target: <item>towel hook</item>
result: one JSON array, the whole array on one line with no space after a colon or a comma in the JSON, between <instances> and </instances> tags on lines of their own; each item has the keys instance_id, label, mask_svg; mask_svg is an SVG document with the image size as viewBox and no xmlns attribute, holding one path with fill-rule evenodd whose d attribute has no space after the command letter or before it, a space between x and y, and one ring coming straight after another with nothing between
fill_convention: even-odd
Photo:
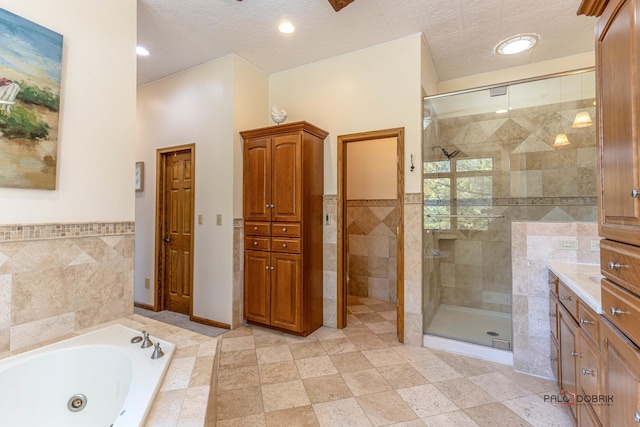
<instances>
[{"instance_id":1,"label":"towel hook","mask_svg":"<svg viewBox=\"0 0 640 427\"><path fill-rule=\"evenodd\" d=\"M413 172L415 168L414 164L413 163L413 154L411 154L410 157L410 171Z\"/></svg>"}]
</instances>

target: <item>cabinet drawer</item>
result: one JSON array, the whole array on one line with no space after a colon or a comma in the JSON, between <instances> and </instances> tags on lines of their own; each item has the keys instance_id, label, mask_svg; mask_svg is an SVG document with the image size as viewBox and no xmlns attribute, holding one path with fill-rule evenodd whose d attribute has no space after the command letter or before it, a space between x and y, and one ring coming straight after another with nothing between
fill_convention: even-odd
<instances>
[{"instance_id":1,"label":"cabinet drawer","mask_svg":"<svg viewBox=\"0 0 640 427\"><path fill-rule=\"evenodd\" d=\"M267 237L245 237L244 244L245 242L245 249L250 250L263 250L270 251L270 239Z\"/></svg>"},{"instance_id":2,"label":"cabinet drawer","mask_svg":"<svg viewBox=\"0 0 640 427\"><path fill-rule=\"evenodd\" d=\"M271 236L271 223L267 222L250 222L246 221L244 231L245 231L245 235L250 236Z\"/></svg>"},{"instance_id":3,"label":"cabinet drawer","mask_svg":"<svg viewBox=\"0 0 640 427\"><path fill-rule=\"evenodd\" d=\"M553 338L558 339L558 305L557 298L554 293L550 292L549 297L549 314L548 312L549 317L550 331Z\"/></svg>"},{"instance_id":4,"label":"cabinet drawer","mask_svg":"<svg viewBox=\"0 0 640 427\"><path fill-rule=\"evenodd\" d=\"M574 318L574 319L578 319L577 312L578 314L577 306L579 298L577 296L568 286L561 281L559 281L558 286L558 298L560 302Z\"/></svg>"},{"instance_id":5,"label":"cabinet drawer","mask_svg":"<svg viewBox=\"0 0 640 427\"><path fill-rule=\"evenodd\" d=\"M558 285L559 279L551 272L549 272L549 278L548 280L549 288L552 293L557 296L558 294Z\"/></svg>"},{"instance_id":6,"label":"cabinet drawer","mask_svg":"<svg viewBox=\"0 0 640 427\"><path fill-rule=\"evenodd\" d=\"M601 240L600 258L601 270L603 276L615 283L623 287L636 294L640 294L640 247L632 246L608 240Z\"/></svg>"},{"instance_id":7,"label":"cabinet drawer","mask_svg":"<svg viewBox=\"0 0 640 427\"><path fill-rule=\"evenodd\" d=\"M581 300L578 301L578 322L581 328L581 333L590 338L595 347L599 349L600 336L599 331L599 316Z\"/></svg>"},{"instance_id":8,"label":"cabinet drawer","mask_svg":"<svg viewBox=\"0 0 640 427\"><path fill-rule=\"evenodd\" d=\"M301 253L301 239L272 238L272 249L274 252Z\"/></svg>"},{"instance_id":9,"label":"cabinet drawer","mask_svg":"<svg viewBox=\"0 0 640 427\"><path fill-rule=\"evenodd\" d=\"M637 327L640 325L640 298L634 295L622 288L605 279L602 282L601 294L604 316L612 322L622 332L632 341L637 345L640 343L640 328Z\"/></svg>"},{"instance_id":10,"label":"cabinet drawer","mask_svg":"<svg viewBox=\"0 0 640 427\"><path fill-rule=\"evenodd\" d=\"M594 348L588 340L580 333L579 346L579 350L580 356L578 368L578 373L579 383L584 395L594 396L595 395L601 395L600 378L599 365L600 367L600 355L598 350ZM593 408L599 418L601 416L601 405L597 405Z\"/></svg>"},{"instance_id":11,"label":"cabinet drawer","mask_svg":"<svg viewBox=\"0 0 640 427\"><path fill-rule=\"evenodd\" d=\"M301 228L299 223L273 223L272 230L272 235L280 237L301 237Z\"/></svg>"}]
</instances>

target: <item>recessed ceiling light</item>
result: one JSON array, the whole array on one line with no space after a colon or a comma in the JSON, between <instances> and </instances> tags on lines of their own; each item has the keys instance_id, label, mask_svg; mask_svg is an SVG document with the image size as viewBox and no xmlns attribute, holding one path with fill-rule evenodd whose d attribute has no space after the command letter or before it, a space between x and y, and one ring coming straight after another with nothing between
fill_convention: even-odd
<instances>
[{"instance_id":1,"label":"recessed ceiling light","mask_svg":"<svg viewBox=\"0 0 640 427\"><path fill-rule=\"evenodd\" d=\"M148 56L150 53L147 49L141 46L137 46L136 49L136 54L142 56Z\"/></svg>"},{"instance_id":2,"label":"recessed ceiling light","mask_svg":"<svg viewBox=\"0 0 640 427\"><path fill-rule=\"evenodd\" d=\"M285 33L292 33L295 31L295 27L290 23L288 22L284 22L280 24L278 28L280 32Z\"/></svg>"},{"instance_id":3,"label":"recessed ceiling light","mask_svg":"<svg viewBox=\"0 0 640 427\"><path fill-rule=\"evenodd\" d=\"M539 41L540 37L537 34L530 33L526 34L519 34L502 41L495 47L495 52L501 55L511 55L520 53L530 49Z\"/></svg>"}]
</instances>

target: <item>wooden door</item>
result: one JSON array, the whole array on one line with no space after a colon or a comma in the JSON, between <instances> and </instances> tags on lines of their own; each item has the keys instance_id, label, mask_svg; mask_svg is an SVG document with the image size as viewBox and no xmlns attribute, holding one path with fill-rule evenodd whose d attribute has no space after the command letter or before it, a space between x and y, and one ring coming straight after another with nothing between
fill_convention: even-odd
<instances>
[{"instance_id":1,"label":"wooden door","mask_svg":"<svg viewBox=\"0 0 640 427\"><path fill-rule=\"evenodd\" d=\"M271 325L277 327L296 332L303 332L302 317L302 296L301 265L301 256L296 254L274 253L271 254L271 262L273 269L271 273Z\"/></svg>"},{"instance_id":2,"label":"wooden door","mask_svg":"<svg viewBox=\"0 0 640 427\"><path fill-rule=\"evenodd\" d=\"M577 334L578 328L571 316L562 306L559 306L559 338L560 352L561 388L565 391L571 392L575 398L578 389L576 371L576 359L579 355L577 347ZM575 404L570 406L575 419L577 419L577 409Z\"/></svg>"},{"instance_id":3,"label":"wooden door","mask_svg":"<svg viewBox=\"0 0 640 427\"><path fill-rule=\"evenodd\" d=\"M271 221L271 198L271 161L270 138L264 138L262 139L250 139L245 142L244 147L243 184L244 188L243 193L243 203L244 217L245 221Z\"/></svg>"},{"instance_id":4,"label":"wooden door","mask_svg":"<svg viewBox=\"0 0 640 427\"><path fill-rule=\"evenodd\" d=\"M244 266L244 316L246 320L264 324L270 324L271 312L270 278L271 272L270 253L261 251L245 251Z\"/></svg>"},{"instance_id":5,"label":"wooden door","mask_svg":"<svg viewBox=\"0 0 640 427\"><path fill-rule=\"evenodd\" d=\"M194 217L193 208L193 179L192 156L191 151L182 151L164 156L165 183L163 238L164 248L164 295L165 309L184 314L191 315L192 297L192 246Z\"/></svg>"},{"instance_id":6,"label":"wooden door","mask_svg":"<svg viewBox=\"0 0 640 427\"><path fill-rule=\"evenodd\" d=\"M611 323L603 319L601 323L602 340L601 353L603 372L602 394L606 396L613 396L613 404L603 406L603 426L608 427L637 427L640 420L640 349L619 332Z\"/></svg>"},{"instance_id":7,"label":"wooden door","mask_svg":"<svg viewBox=\"0 0 640 427\"><path fill-rule=\"evenodd\" d=\"M271 153L272 168L271 173L272 195L271 204L273 205L271 217L273 221L301 221L302 193L301 195L302 183L302 140L300 134L277 136L272 140Z\"/></svg>"},{"instance_id":8,"label":"wooden door","mask_svg":"<svg viewBox=\"0 0 640 427\"><path fill-rule=\"evenodd\" d=\"M636 114L640 107L638 85L638 63L637 46L638 38L635 21L636 0L617 0L610 3L597 25L597 41L596 45L598 80L598 110L600 125L599 131L601 179L600 218L600 234L611 239L631 243L640 244L640 198L632 195L634 189L640 191L640 177L638 173L638 134L640 115Z\"/></svg>"}]
</instances>

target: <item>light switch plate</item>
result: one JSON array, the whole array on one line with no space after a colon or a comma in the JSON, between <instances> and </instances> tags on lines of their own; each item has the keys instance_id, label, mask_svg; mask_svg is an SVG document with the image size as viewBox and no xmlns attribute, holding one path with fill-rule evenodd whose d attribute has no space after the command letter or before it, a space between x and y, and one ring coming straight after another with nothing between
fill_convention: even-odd
<instances>
[{"instance_id":1,"label":"light switch plate","mask_svg":"<svg viewBox=\"0 0 640 427\"><path fill-rule=\"evenodd\" d=\"M557 249L564 250L570 250L577 251L578 249L578 241L575 239L565 239L561 240L557 240L556 245Z\"/></svg>"},{"instance_id":2,"label":"light switch plate","mask_svg":"<svg viewBox=\"0 0 640 427\"><path fill-rule=\"evenodd\" d=\"M598 239L596 240L591 240L590 245L590 247L591 251L596 252L600 250L600 240Z\"/></svg>"},{"instance_id":3,"label":"light switch plate","mask_svg":"<svg viewBox=\"0 0 640 427\"><path fill-rule=\"evenodd\" d=\"M221 226L222 224L222 214L217 214L216 217L216 225Z\"/></svg>"}]
</instances>

